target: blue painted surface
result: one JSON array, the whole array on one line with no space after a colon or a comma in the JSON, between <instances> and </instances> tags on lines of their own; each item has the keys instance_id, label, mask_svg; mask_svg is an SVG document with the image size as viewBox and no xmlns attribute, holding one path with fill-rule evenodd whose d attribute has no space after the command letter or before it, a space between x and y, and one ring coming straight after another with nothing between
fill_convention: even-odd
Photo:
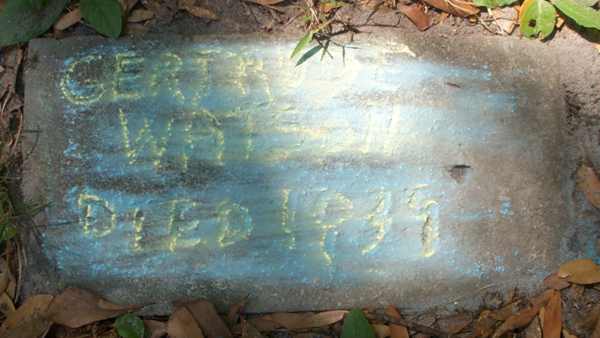
<instances>
[{"instance_id":1,"label":"blue painted surface","mask_svg":"<svg viewBox=\"0 0 600 338\"><path fill-rule=\"evenodd\" d=\"M65 60L57 87L64 109L65 141L60 175L68 185L62 201L49 208L50 226L44 240L62 271L94 277L148 278L166 276L214 279L279 279L305 283L360 282L368 280L407 278L443 267L453 275L478 278L491 272L505 272L506 256L519 260L519 243L503 252L482 254L477 242L482 235L468 235L522 219L526 202L505 197L506 189L476 171L482 167L526 154L535 163L536 147L542 147L537 134L519 133L509 121L517 118L517 105L524 97L499 83L487 65L462 67L415 57L412 52L375 48L349 50L345 60L314 60L298 68L288 57L293 44L232 43L194 43L173 49L102 46L87 49ZM476 170L460 184L449 175L449 166L469 163ZM463 203L465 190L475 197Z\"/></svg>"}]
</instances>

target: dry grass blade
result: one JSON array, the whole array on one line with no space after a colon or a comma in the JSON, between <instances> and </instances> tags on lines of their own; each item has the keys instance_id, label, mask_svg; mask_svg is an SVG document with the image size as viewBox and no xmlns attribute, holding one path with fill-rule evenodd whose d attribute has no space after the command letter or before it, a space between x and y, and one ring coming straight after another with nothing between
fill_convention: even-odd
<instances>
[{"instance_id":1,"label":"dry grass blade","mask_svg":"<svg viewBox=\"0 0 600 338\"><path fill-rule=\"evenodd\" d=\"M478 14L480 10L470 2L461 0L424 0L427 4L438 9L456 16L465 17Z\"/></svg>"},{"instance_id":2,"label":"dry grass blade","mask_svg":"<svg viewBox=\"0 0 600 338\"><path fill-rule=\"evenodd\" d=\"M542 324L543 338L560 338L562 329L562 319L561 315L562 309L560 291L555 291L544 308L544 318Z\"/></svg>"},{"instance_id":3,"label":"dry grass blade","mask_svg":"<svg viewBox=\"0 0 600 338\"><path fill-rule=\"evenodd\" d=\"M192 337L197 338L205 338L205 337L199 325L194 318L188 309L184 307L182 307L173 312L167 324L167 332L169 337L174 338L188 338Z\"/></svg>"},{"instance_id":4,"label":"dry grass blade","mask_svg":"<svg viewBox=\"0 0 600 338\"><path fill-rule=\"evenodd\" d=\"M399 5L398 9L421 31L427 30L432 24L432 18L426 14L424 8L421 6L416 4L414 5Z\"/></svg>"},{"instance_id":5,"label":"dry grass blade","mask_svg":"<svg viewBox=\"0 0 600 338\"><path fill-rule=\"evenodd\" d=\"M46 317L47 312L49 305L53 300L53 296L49 295L37 295L27 299L22 306L8 316L0 328L0 337L5 337L36 338L41 336L50 328L51 323Z\"/></svg>"},{"instance_id":6,"label":"dry grass blade","mask_svg":"<svg viewBox=\"0 0 600 338\"><path fill-rule=\"evenodd\" d=\"M588 285L593 284L600 283L600 267L591 260L589 259L579 259L570 261L560 266L558 273L558 277L565 278L572 283L584 285Z\"/></svg>"},{"instance_id":7,"label":"dry grass blade","mask_svg":"<svg viewBox=\"0 0 600 338\"><path fill-rule=\"evenodd\" d=\"M54 29L61 31L66 29L76 24L81 21L82 18L81 13L79 8L77 8L62 16L54 25Z\"/></svg>"},{"instance_id":8,"label":"dry grass blade","mask_svg":"<svg viewBox=\"0 0 600 338\"><path fill-rule=\"evenodd\" d=\"M110 303L88 291L74 288L68 288L59 295L55 297L50 306L48 311L50 319L55 323L71 328L76 328L105 319L112 318L139 308L135 306L122 306Z\"/></svg>"},{"instance_id":9,"label":"dry grass blade","mask_svg":"<svg viewBox=\"0 0 600 338\"><path fill-rule=\"evenodd\" d=\"M276 313L264 316L263 318L289 330L309 329L310 328L326 326L330 325L342 320L347 311L337 310L339 311L328 311L315 314L311 313Z\"/></svg>"},{"instance_id":10,"label":"dry grass blade","mask_svg":"<svg viewBox=\"0 0 600 338\"><path fill-rule=\"evenodd\" d=\"M582 191L585 195L588 201L595 207L600 208L600 180L596 174L593 168L587 165L583 164L579 168L577 172L577 185L578 189Z\"/></svg>"},{"instance_id":11,"label":"dry grass blade","mask_svg":"<svg viewBox=\"0 0 600 338\"><path fill-rule=\"evenodd\" d=\"M184 305L189 310L193 317L200 326L204 334L208 338L231 338L232 336L227 326L217 312L213 304L207 301L201 300Z\"/></svg>"}]
</instances>

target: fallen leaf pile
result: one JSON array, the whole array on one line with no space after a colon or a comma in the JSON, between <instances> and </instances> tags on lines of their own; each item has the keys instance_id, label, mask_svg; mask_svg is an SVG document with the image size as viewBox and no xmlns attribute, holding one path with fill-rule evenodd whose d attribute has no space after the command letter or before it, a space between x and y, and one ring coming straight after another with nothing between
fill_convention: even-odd
<instances>
[{"instance_id":1,"label":"fallen leaf pile","mask_svg":"<svg viewBox=\"0 0 600 338\"><path fill-rule=\"evenodd\" d=\"M310 332L317 332L323 337L362 338L390 338L469 337L491 338L510 337L519 332L527 338L578 338L573 333L573 328L566 327L563 314L567 306L581 311L581 324L574 324L577 332L587 331L592 338L600 337L600 304L596 301L581 303L581 298L588 290L600 295L596 288L600 286L600 266L588 259L577 259L563 264L552 274L542 281L546 290L534 297L524 298L516 290L507 295L491 294L483 300L489 306L478 313L461 312L449 313L426 313L418 315L403 316L397 307L391 305L380 311L375 309L346 311L342 310L296 313L274 313L259 315L249 315L244 312L245 301L232 305L225 317L221 316L213 304L205 300L200 300L178 305L168 319L140 318L132 313L142 308L135 306L124 306L113 304L90 292L70 287L58 295L38 295L30 297L16 310L7 309L7 315L0 329L0 337L12 337L31 338L43 337L52 327L61 326L68 330L89 328L96 333L98 323L104 323L104 333L113 335L101 337L150 338L168 337L177 338L231 338L235 337L252 338L266 337L278 332L287 332L289 336L296 338L315 338ZM0 279L0 287L8 283ZM115 318L115 322L106 322ZM574 299L579 303L573 305Z\"/></svg>"},{"instance_id":2,"label":"fallen leaf pile","mask_svg":"<svg viewBox=\"0 0 600 338\"><path fill-rule=\"evenodd\" d=\"M174 1L175 6L172 7L163 5L157 0L119 0L128 26L136 27L135 25L146 23L158 17L165 17L165 11L172 11L168 15L173 15L175 11L179 10L184 11L193 16L210 20L218 20L218 16L210 9L197 4L196 0L182 0ZM75 5L66 9L66 13L62 15L58 21L53 26L55 32L62 32L81 22L82 16L79 6Z\"/></svg>"}]
</instances>

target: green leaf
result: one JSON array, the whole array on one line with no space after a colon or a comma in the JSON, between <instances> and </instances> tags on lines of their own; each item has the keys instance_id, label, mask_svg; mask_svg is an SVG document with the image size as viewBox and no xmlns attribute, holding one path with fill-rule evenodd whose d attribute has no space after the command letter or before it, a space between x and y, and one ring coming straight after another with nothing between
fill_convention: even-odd
<instances>
[{"instance_id":1,"label":"green leaf","mask_svg":"<svg viewBox=\"0 0 600 338\"><path fill-rule=\"evenodd\" d=\"M28 0L33 8L37 10L41 10L42 9L48 5L48 0Z\"/></svg>"},{"instance_id":2,"label":"green leaf","mask_svg":"<svg viewBox=\"0 0 600 338\"><path fill-rule=\"evenodd\" d=\"M314 36L314 31L311 30L305 35L301 38L296 46L293 51L290 58L294 58L297 54L307 47L308 45L312 40Z\"/></svg>"},{"instance_id":3,"label":"green leaf","mask_svg":"<svg viewBox=\"0 0 600 338\"><path fill-rule=\"evenodd\" d=\"M320 51L322 48L322 46L321 45L317 45L309 50L301 56L296 64L296 66L299 66L305 62Z\"/></svg>"},{"instance_id":4,"label":"green leaf","mask_svg":"<svg viewBox=\"0 0 600 338\"><path fill-rule=\"evenodd\" d=\"M474 0L473 3L477 6L482 7L493 8L506 6L511 5L518 1L519 0Z\"/></svg>"},{"instance_id":5,"label":"green leaf","mask_svg":"<svg viewBox=\"0 0 600 338\"><path fill-rule=\"evenodd\" d=\"M341 338L375 338L375 334L373 329L366 318L361 310L355 309L347 314L344 322L342 331Z\"/></svg>"},{"instance_id":6,"label":"green leaf","mask_svg":"<svg viewBox=\"0 0 600 338\"><path fill-rule=\"evenodd\" d=\"M600 11L594 9L578 3L573 0L552 0L553 3L563 14L572 19L579 25L583 27L590 28L600 29Z\"/></svg>"},{"instance_id":7,"label":"green leaf","mask_svg":"<svg viewBox=\"0 0 600 338\"><path fill-rule=\"evenodd\" d=\"M556 21L556 11L553 5L545 0L525 0L521 8L520 17L520 29L523 35L527 37L539 37L540 39L544 39L554 32Z\"/></svg>"},{"instance_id":8,"label":"green leaf","mask_svg":"<svg viewBox=\"0 0 600 338\"><path fill-rule=\"evenodd\" d=\"M145 334L145 329L144 322L138 317L132 314L125 314L117 319L114 325L120 337L125 338L144 338Z\"/></svg>"},{"instance_id":9,"label":"green leaf","mask_svg":"<svg viewBox=\"0 0 600 338\"><path fill-rule=\"evenodd\" d=\"M6 241L11 239L16 236L17 232L15 227L10 225L3 225L0 229L0 241Z\"/></svg>"},{"instance_id":10,"label":"green leaf","mask_svg":"<svg viewBox=\"0 0 600 338\"><path fill-rule=\"evenodd\" d=\"M81 0L80 5L82 17L95 29L100 33L107 36L115 38L120 36L122 28L122 9L118 0Z\"/></svg>"},{"instance_id":11,"label":"green leaf","mask_svg":"<svg viewBox=\"0 0 600 338\"><path fill-rule=\"evenodd\" d=\"M2 1L0 0L0 47L10 45L19 42L24 42L47 31L58 18L65 7L69 0L45 0L45 6L36 10L30 0L4 0L4 6L1 5Z\"/></svg>"}]
</instances>

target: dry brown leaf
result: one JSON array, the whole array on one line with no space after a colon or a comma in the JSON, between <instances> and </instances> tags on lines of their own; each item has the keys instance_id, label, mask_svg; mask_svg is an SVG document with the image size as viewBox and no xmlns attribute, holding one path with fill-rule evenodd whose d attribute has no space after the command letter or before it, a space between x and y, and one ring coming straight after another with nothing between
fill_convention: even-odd
<instances>
[{"instance_id":1,"label":"dry brown leaf","mask_svg":"<svg viewBox=\"0 0 600 338\"><path fill-rule=\"evenodd\" d=\"M504 320L518 312L521 302L519 301L515 301L504 306L499 309L490 312L490 317L498 321L504 321Z\"/></svg>"},{"instance_id":2,"label":"dry brown leaf","mask_svg":"<svg viewBox=\"0 0 600 338\"><path fill-rule=\"evenodd\" d=\"M536 296L529 299L529 302L535 307L539 308L544 307L549 300L553 295L555 290L547 290Z\"/></svg>"},{"instance_id":3,"label":"dry brown leaf","mask_svg":"<svg viewBox=\"0 0 600 338\"><path fill-rule=\"evenodd\" d=\"M122 8L125 13L129 13L136 4L137 4L138 0L119 0L120 3Z\"/></svg>"},{"instance_id":4,"label":"dry brown leaf","mask_svg":"<svg viewBox=\"0 0 600 338\"><path fill-rule=\"evenodd\" d=\"M159 338L165 336L167 333L167 324L164 322L153 320L144 320L144 322L145 326L149 333L150 337L151 338Z\"/></svg>"},{"instance_id":5,"label":"dry brown leaf","mask_svg":"<svg viewBox=\"0 0 600 338\"><path fill-rule=\"evenodd\" d=\"M184 307L182 307L173 312L167 323L167 332L169 337L174 338L188 338L192 337L197 338L205 338L205 337L199 325L194 318L189 310Z\"/></svg>"},{"instance_id":6,"label":"dry brown leaf","mask_svg":"<svg viewBox=\"0 0 600 338\"><path fill-rule=\"evenodd\" d=\"M577 186L585 195L587 199L592 205L596 207L600 207L600 180L596 174L593 168L587 165L583 164L578 168L577 174Z\"/></svg>"},{"instance_id":7,"label":"dry brown leaf","mask_svg":"<svg viewBox=\"0 0 600 338\"><path fill-rule=\"evenodd\" d=\"M409 334L407 329L406 327L401 325L391 324L390 327L390 337L393 338L409 338Z\"/></svg>"},{"instance_id":8,"label":"dry brown leaf","mask_svg":"<svg viewBox=\"0 0 600 338\"><path fill-rule=\"evenodd\" d=\"M407 328L405 326L394 324L389 325L390 334L391 338L408 338L409 336ZM400 311L396 307L392 305L388 305L385 310L385 315L392 319L397 320L401 320L402 318Z\"/></svg>"},{"instance_id":9,"label":"dry brown leaf","mask_svg":"<svg viewBox=\"0 0 600 338\"><path fill-rule=\"evenodd\" d=\"M307 329L310 328L327 326L342 320L347 311L335 310L337 311L328 311L315 314L311 313L275 313L264 316L264 318L277 324L289 330Z\"/></svg>"},{"instance_id":10,"label":"dry brown leaf","mask_svg":"<svg viewBox=\"0 0 600 338\"><path fill-rule=\"evenodd\" d=\"M403 14L421 31L428 29L432 24L432 19L425 11L423 7L417 4L412 5L399 5L398 8L402 14Z\"/></svg>"},{"instance_id":11,"label":"dry brown leaf","mask_svg":"<svg viewBox=\"0 0 600 338\"><path fill-rule=\"evenodd\" d=\"M149 20L153 18L154 16L154 12L149 10L143 9L134 9L130 14L127 19L128 22L133 23L141 22Z\"/></svg>"},{"instance_id":12,"label":"dry brown leaf","mask_svg":"<svg viewBox=\"0 0 600 338\"><path fill-rule=\"evenodd\" d=\"M240 319L240 314L242 313L247 301L247 299L243 299L243 300L237 303L230 306L228 310L227 318L228 324L232 325L236 324Z\"/></svg>"},{"instance_id":13,"label":"dry brown leaf","mask_svg":"<svg viewBox=\"0 0 600 338\"><path fill-rule=\"evenodd\" d=\"M7 290L10 279L11 274L10 269L7 262L4 259L0 258L0 292L2 293L6 291Z\"/></svg>"},{"instance_id":14,"label":"dry brown leaf","mask_svg":"<svg viewBox=\"0 0 600 338\"><path fill-rule=\"evenodd\" d=\"M401 313L400 312L396 307L392 305L388 305L385 310L385 315L393 319L399 320L402 319Z\"/></svg>"},{"instance_id":15,"label":"dry brown leaf","mask_svg":"<svg viewBox=\"0 0 600 338\"><path fill-rule=\"evenodd\" d=\"M558 276L562 278L566 278L569 282L577 284L586 285L600 283L600 267L596 264L590 259L575 259L577 260L570 261L560 266L558 273Z\"/></svg>"},{"instance_id":16,"label":"dry brown leaf","mask_svg":"<svg viewBox=\"0 0 600 338\"><path fill-rule=\"evenodd\" d=\"M6 316L7 316L16 311L15 306L11 298L10 298L5 292L0 295L0 312Z\"/></svg>"},{"instance_id":17,"label":"dry brown leaf","mask_svg":"<svg viewBox=\"0 0 600 338\"><path fill-rule=\"evenodd\" d=\"M532 321L527 327L524 331L524 338L542 338L542 331L541 329L539 317L535 317Z\"/></svg>"},{"instance_id":18,"label":"dry brown leaf","mask_svg":"<svg viewBox=\"0 0 600 338\"><path fill-rule=\"evenodd\" d=\"M502 324L497 328L492 337L496 338L502 336L508 332L527 326L537 315L539 311L540 307L536 306L532 306L534 307L527 308L510 317Z\"/></svg>"},{"instance_id":19,"label":"dry brown leaf","mask_svg":"<svg viewBox=\"0 0 600 338\"><path fill-rule=\"evenodd\" d=\"M590 338L600 338L600 318L599 318L591 335Z\"/></svg>"},{"instance_id":20,"label":"dry brown leaf","mask_svg":"<svg viewBox=\"0 0 600 338\"><path fill-rule=\"evenodd\" d=\"M61 31L65 30L70 27L81 21L82 18L81 13L79 8L77 8L62 16L54 25L54 29Z\"/></svg>"},{"instance_id":21,"label":"dry brown leaf","mask_svg":"<svg viewBox=\"0 0 600 338\"><path fill-rule=\"evenodd\" d=\"M186 11L192 15L196 17L205 18L211 20L217 20L218 18L216 14L211 10L203 7L197 6L195 0L179 0L177 4L178 4L178 8Z\"/></svg>"},{"instance_id":22,"label":"dry brown leaf","mask_svg":"<svg viewBox=\"0 0 600 338\"><path fill-rule=\"evenodd\" d=\"M544 308L544 318L542 322L543 338L560 338L562 329L562 319L561 314L562 308L560 292L555 290L552 296Z\"/></svg>"},{"instance_id":23,"label":"dry brown leaf","mask_svg":"<svg viewBox=\"0 0 600 338\"><path fill-rule=\"evenodd\" d=\"M218 18L216 14L212 11L206 8L197 6L194 6L190 7L186 7L185 10L195 17L205 18L211 20L217 20Z\"/></svg>"},{"instance_id":24,"label":"dry brown leaf","mask_svg":"<svg viewBox=\"0 0 600 338\"><path fill-rule=\"evenodd\" d=\"M9 276L9 283L7 288L5 292L8 294L11 299L15 299L16 295L17 286L17 282L15 278L11 273Z\"/></svg>"},{"instance_id":25,"label":"dry brown leaf","mask_svg":"<svg viewBox=\"0 0 600 338\"><path fill-rule=\"evenodd\" d=\"M474 337L480 337L485 338L491 336L494 332L494 328L497 322L491 316L491 311L485 310L480 313L480 315L475 324L474 329Z\"/></svg>"},{"instance_id":26,"label":"dry brown leaf","mask_svg":"<svg viewBox=\"0 0 600 338\"><path fill-rule=\"evenodd\" d=\"M242 318L241 324L242 332L241 334L242 338L264 338L257 328L255 328L252 324L247 321L243 319Z\"/></svg>"},{"instance_id":27,"label":"dry brown leaf","mask_svg":"<svg viewBox=\"0 0 600 338\"><path fill-rule=\"evenodd\" d=\"M273 331L281 327L281 325L269 319L265 318L265 316L261 316L261 317L252 318L248 320L251 324L261 332L268 332Z\"/></svg>"},{"instance_id":28,"label":"dry brown leaf","mask_svg":"<svg viewBox=\"0 0 600 338\"><path fill-rule=\"evenodd\" d=\"M53 296L49 295L37 295L29 298L14 312L8 316L0 328L0 337L38 338L51 327L51 322L45 318L46 316L49 305L53 301Z\"/></svg>"},{"instance_id":29,"label":"dry brown leaf","mask_svg":"<svg viewBox=\"0 0 600 338\"><path fill-rule=\"evenodd\" d=\"M478 14L480 10L471 3L471 2L463 0L424 0L427 4L438 9L456 16L465 17Z\"/></svg>"},{"instance_id":30,"label":"dry brown leaf","mask_svg":"<svg viewBox=\"0 0 600 338\"><path fill-rule=\"evenodd\" d=\"M460 332L466 328L472 321L472 316L466 313L460 313L448 317L442 318L437 321L439 328L444 332L452 334L456 334Z\"/></svg>"},{"instance_id":31,"label":"dry brown leaf","mask_svg":"<svg viewBox=\"0 0 600 338\"><path fill-rule=\"evenodd\" d=\"M283 2L285 0L254 0L251 2L254 2L261 5L267 6L276 5Z\"/></svg>"},{"instance_id":32,"label":"dry brown leaf","mask_svg":"<svg viewBox=\"0 0 600 338\"><path fill-rule=\"evenodd\" d=\"M578 338L577 336L571 333L570 332L569 330L565 329L562 330L562 331L564 338Z\"/></svg>"},{"instance_id":33,"label":"dry brown leaf","mask_svg":"<svg viewBox=\"0 0 600 338\"><path fill-rule=\"evenodd\" d=\"M74 288L68 288L59 295L54 298L48 310L49 318L55 323L71 328L76 328L98 321L115 317L133 310L140 308L135 306L126 306L116 305L106 301L94 294L88 291Z\"/></svg>"},{"instance_id":34,"label":"dry brown leaf","mask_svg":"<svg viewBox=\"0 0 600 338\"><path fill-rule=\"evenodd\" d=\"M219 337L224 338L231 338L232 336L228 328L222 319L218 314L213 304L204 300L199 300L185 305L201 328L207 338L215 338Z\"/></svg>"},{"instance_id":35,"label":"dry brown leaf","mask_svg":"<svg viewBox=\"0 0 600 338\"><path fill-rule=\"evenodd\" d=\"M566 288L570 286L570 283L566 279L559 277L557 273L553 273L545 278L543 282L543 283L546 288L557 290L561 290Z\"/></svg>"},{"instance_id":36,"label":"dry brown leaf","mask_svg":"<svg viewBox=\"0 0 600 338\"><path fill-rule=\"evenodd\" d=\"M377 337L378 338L385 338L390 337L390 333L391 334L389 326L381 324L373 324L372 326L374 330Z\"/></svg>"}]
</instances>

